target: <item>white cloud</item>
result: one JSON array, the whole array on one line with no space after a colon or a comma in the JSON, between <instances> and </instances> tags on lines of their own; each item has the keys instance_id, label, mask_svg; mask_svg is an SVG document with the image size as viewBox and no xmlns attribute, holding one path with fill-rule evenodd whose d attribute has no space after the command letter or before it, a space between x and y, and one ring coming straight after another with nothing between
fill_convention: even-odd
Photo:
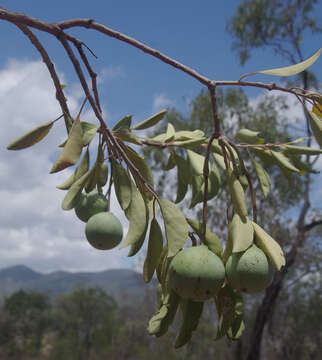
<instances>
[{"instance_id":1,"label":"white cloud","mask_svg":"<svg viewBox=\"0 0 322 360\"><path fill-rule=\"evenodd\" d=\"M163 94L159 94L154 96L153 105L153 109L154 111L158 111L168 107L174 105L173 101L166 96L168 95Z\"/></svg>"},{"instance_id":2,"label":"white cloud","mask_svg":"<svg viewBox=\"0 0 322 360\"><path fill-rule=\"evenodd\" d=\"M53 159L57 156L59 150L57 146L66 136L63 120L56 123L47 137L33 147L20 151L9 151L5 149L9 142L20 135L43 122L55 119L61 112L55 96L55 90L45 65L39 61L34 62L11 60L0 72L0 117L3 125L0 134L0 196L1 200L0 239L1 267L24 264L40 271L66 270L75 271L93 271L130 266L132 260L126 257L128 249L121 250L99 251L91 247L87 242L84 232L85 224L76 218L74 211L63 211L60 204L66 192L56 189L57 185L62 183L70 174L71 169L55 174L49 174ZM71 84L66 90L69 107L73 114L77 112L83 97L78 86ZM112 210L120 219L124 226L125 234L127 229L127 223L114 197L112 201ZM92 114L85 110L82 119L95 122Z\"/></svg>"}]
</instances>

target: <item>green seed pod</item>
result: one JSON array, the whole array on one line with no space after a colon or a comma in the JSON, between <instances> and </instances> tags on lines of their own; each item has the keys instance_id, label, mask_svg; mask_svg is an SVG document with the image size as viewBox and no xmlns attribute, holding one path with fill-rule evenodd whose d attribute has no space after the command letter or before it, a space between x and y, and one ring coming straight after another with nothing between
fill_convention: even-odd
<instances>
[{"instance_id":1,"label":"green seed pod","mask_svg":"<svg viewBox=\"0 0 322 360\"><path fill-rule=\"evenodd\" d=\"M102 250L106 250L111 249L115 247L121 242L123 235L123 231L121 223L117 217L113 213L109 212L102 212L92 216L89 220L86 225L85 232L87 239L92 246L97 249Z\"/></svg>"},{"instance_id":2,"label":"green seed pod","mask_svg":"<svg viewBox=\"0 0 322 360\"><path fill-rule=\"evenodd\" d=\"M253 244L244 252L233 253L228 259L226 265L226 272L228 281L236 290L248 293L255 293L263 291L271 282L273 274L273 267L268 258L263 251Z\"/></svg>"},{"instance_id":3,"label":"green seed pod","mask_svg":"<svg viewBox=\"0 0 322 360\"><path fill-rule=\"evenodd\" d=\"M221 259L204 245L200 245L200 246L187 248L178 253L173 259L169 268L169 285L178 295L185 299L195 301L205 301L215 296L223 284L225 276L225 269Z\"/></svg>"},{"instance_id":4,"label":"green seed pod","mask_svg":"<svg viewBox=\"0 0 322 360\"><path fill-rule=\"evenodd\" d=\"M106 197L102 194L99 193L95 190L88 194L82 194L80 201L78 203L75 208L75 212L78 218L84 222L88 221L90 217L98 213L107 211L107 201Z\"/></svg>"}]
</instances>

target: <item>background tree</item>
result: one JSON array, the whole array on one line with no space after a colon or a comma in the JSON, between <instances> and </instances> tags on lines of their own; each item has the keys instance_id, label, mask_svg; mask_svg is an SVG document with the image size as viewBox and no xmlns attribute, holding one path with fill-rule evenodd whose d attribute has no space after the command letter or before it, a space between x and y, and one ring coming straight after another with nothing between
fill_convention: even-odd
<instances>
[{"instance_id":1,"label":"background tree","mask_svg":"<svg viewBox=\"0 0 322 360\"><path fill-rule=\"evenodd\" d=\"M304 60L303 49L303 37L305 32L310 30L312 34L321 33L322 29L321 24L314 19L314 5L318 2L314 0L305 0L301 1L295 0L280 1L256 0L243 0L239 6L236 13L228 22L227 28L234 38L233 47L238 53L242 65L250 58L251 51L256 48L272 48L276 53L289 62L296 63ZM293 229L285 223L280 224L280 234L275 234L276 238L282 238L283 234L290 234L291 241L286 264L282 273L276 275L272 285L268 288L256 315L251 342L247 358L249 360L258 359L260 355L260 348L264 327L272 315L274 305L282 288L282 283L290 267L294 264L299 248L303 247L309 235L309 231L315 226L320 225L321 221L312 221L312 218L316 219L315 215L310 208L310 192L313 180L307 172L304 182L304 196L302 206L299 212L297 223ZM317 81L313 73L304 71L293 85L299 84L306 90L317 86ZM306 146L311 146L311 138L312 134L308 119L304 116L308 138ZM312 162L307 155L305 160L308 166L312 166Z\"/></svg>"},{"instance_id":2,"label":"background tree","mask_svg":"<svg viewBox=\"0 0 322 360\"><path fill-rule=\"evenodd\" d=\"M45 294L34 292L25 292L23 289L6 298L3 306L5 322L2 324L3 336L2 343L8 345L9 352L16 356L20 354L34 354L38 355L40 351L44 335L50 325L50 320L49 311L51 307L49 299Z\"/></svg>"},{"instance_id":3,"label":"background tree","mask_svg":"<svg viewBox=\"0 0 322 360\"><path fill-rule=\"evenodd\" d=\"M62 295L56 298L54 306L53 316L55 320L55 327L57 336L55 344L51 354L51 359L58 359L65 358L81 360L91 358L91 351L95 348L95 353L99 353L105 349L103 348L111 345L115 328L115 313L117 306L113 298L105 293L101 288L93 288L85 289L81 288L68 295Z\"/></svg>"}]
</instances>

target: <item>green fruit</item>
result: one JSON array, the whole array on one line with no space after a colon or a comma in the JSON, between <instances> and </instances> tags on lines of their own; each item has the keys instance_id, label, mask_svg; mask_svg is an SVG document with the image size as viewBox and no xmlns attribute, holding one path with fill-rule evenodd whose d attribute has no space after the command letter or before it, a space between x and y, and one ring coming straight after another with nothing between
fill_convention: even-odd
<instances>
[{"instance_id":1,"label":"green fruit","mask_svg":"<svg viewBox=\"0 0 322 360\"><path fill-rule=\"evenodd\" d=\"M75 208L75 212L78 218L83 221L86 222L88 221L90 217L98 213L107 211L107 202L106 197L102 194L101 194L96 191L93 191L87 195L83 193L79 201Z\"/></svg>"},{"instance_id":2,"label":"green fruit","mask_svg":"<svg viewBox=\"0 0 322 360\"><path fill-rule=\"evenodd\" d=\"M113 213L109 212L102 212L92 216L89 220L86 225L85 232L87 239L92 246L97 249L102 250L106 250L111 249L115 247L122 241L123 231L121 223L117 217Z\"/></svg>"},{"instance_id":3,"label":"green fruit","mask_svg":"<svg viewBox=\"0 0 322 360\"><path fill-rule=\"evenodd\" d=\"M226 272L228 281L236 290L248 293L256 293L264 290L270 283L274 272L273 267L264 252L255 245L253 245L243 252L233 253L228 259L226 265Z\"/></svg>"},{"instance_id":4,"label":"green fruit","mask_svg":"<svg viewBox=\"0 0 322 360\"><path fill-rule=\"evenodd\" d=\"M171 288L180 296L185 299L195 301L205 301L215 296L223 284L225 277L225 269L221 259L204 245L200 245L201 246L187 248L179 252L173 259L169 268L169 283Z\"/></svg>"}]
</instances>

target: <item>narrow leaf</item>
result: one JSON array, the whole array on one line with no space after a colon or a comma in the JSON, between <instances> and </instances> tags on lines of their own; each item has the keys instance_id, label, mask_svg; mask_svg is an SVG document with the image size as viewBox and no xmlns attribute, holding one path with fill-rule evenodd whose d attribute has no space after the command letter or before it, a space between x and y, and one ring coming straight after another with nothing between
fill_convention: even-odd
<instances>
[{"instance_id":1,"label":"narrow leaf","mask_svg":"<svg viewBox=\"0 0 322 360\"><path fill-rule=\"evenodd\" d=\"M166 199L159 198L159 203L161 211L164 221L166 235L168 246L168 257L174 256L178 251L182 248L186 241L188 236L188 225L184 216L177 206L173 203Z\"/></svg>"},{"instance_id":2,"label":"narrow leaf","mask_svg":"<svg viewBox=\"0 0 322 360\"><path fill-rule=\"evenodd\" d=\"M114 130L113 133L115 136L123 141L124 141L136 144L137 145L142 145L142 143L140 139L133 133L131 131L128 127L125 126L121 126Z\"/></svg>"},{"instance_id":3,"label":"narrow leaf","mask_svg":"<svg viewBox=\"0 0 322 360\"><path fill-rule=\"evenodd\" d=\"M170 123L168 123L167 128L165 142L169 142L173 140L175 137L175 130L174 126Z\"/></svg>"},{"instance_id":4,"label":"narrow leaf","mask_svg":"<svg viewBox=\"0 0 322 360\"><path fill-rule=\"evenodd\" d=\"M137 154L137 152L131 148L122 143L120 143L126 154L131 161L138 170L148 184L153 188L154 184L153 177L151 170L148 164L143 157ZM152 200L153 196L151 193L134 170L130 168L131 174L132 174L139 189L143 197L148 201Z\"/></svg>"},{"instance_id":5,"label":"narrow leaf","mask_svg":"<svg viewBox=\"0 0 322 360\"><path fill-rule=\"evenodd\" d=\"M82 129L83 133L83 146L87 146L92 140L97 132L97 131L99 128L100 127L96 125L91 123L85 122L81 122Z\"/></svg>"},{"instance_id":6,"label":"narrow leaf","mask_svg":"<svg viewBox=\"0 0 322 360\"><path fill-rule=\"evenodd\" d=\"M203 173L203 169L205 158L205 157L197 153L190 150L187 150L187 154L189 163L192 169L192 172L196 175L202 175Z\"/></svg>"},{"instance_id":7,"label":"narrow leaf","mask_svg":"<svg viewBox=\"0 0 322 360\"><path fill-rule=\"evenodd\" d=\"M114 183L115 193L117 198L120 205L123 210L126 210L130 204L131 200L131 181L126 170L124 169L122 165L117 162L116 160L112 159L112 170Z\"/></svg>"},{"instance_id":8,"label":"narrow leaf","mask_svg":"<svg viewBox=\"0 0 322 360\"><path fill-rule=\"evenodd\" d=\"M167 110L163 110L155 114L149 118L137 124L133 127L133 130L141 130L146 129L155 125L160 121L163 119L167 112Z\"/></svg>"},{"instance_id":9,"label":"narrow leaf","mask_svg":"<svg viewBox=\"0 0 322 360\"><path fill-rule=\"evenodd\" d=\"M147 222L147 215L146 206L141 194L133 183L131 181L131 202L125 213L130 223L129 229L125 240L121 246L121 249L133 244L139 241L146 228Z\"/></svg>"},{"instance_id":10,"label":"narrow leaf","mask_svg":"<svg viewBox=\"0 0 322 360\"><path fill-rule=\"evenodd\" d=\"M206 225L206 231L205 238L203 242L209 249L211 251L219 256L221 256L222 250L222 245L219 239L215 233L213 233ZM196 233L199 237L201 240L202 238L202 223L199 222L195 220L188 218L186 218L187 222Z\"/></svg>"},{"instance_id":11,"label":"narrow leaf","mask_svg":"<svg viewBox=\"0 0 322 360\"><path fill-rule=\"evenodd\" d=\"M259 137L260 132L251 130L249 129L240 129L235 136L235 139L240 141L252 144L260 144L264 143L264 139Z\"/></svg>"},{"instance_id":12,"label":"narrow leaf","mask_svg":"<svg viewBox=\"0 0 322 360\"><path fill-rule=\"evenodd\" d=\"M93 170L94 169L90 170L75 182L71 187L65 196L62 203L62 209L65 210L70 210L74 208L77 204L80 198L81 193L85 185Z\"/></svg>"},{"instance_id":13,"label":"narrow leaf","mask_svg":"<svg viewBox=\"0 0 322 360\"><path fill-rule=\"evenodd\" d=\"M159 263L163 247L163 237L161 229L156 219L153 219L151 223L149 237L148 248L146 258L144 263L143 272L143 277L145 282L150 282L153 276L155 270Z\"/></svg>"},{"instance_id":14,"label":"narrow leaf","mask_svg":"<svg viewBox=\"0 0 322 360\"><path fill-rule=\"evenodd\" d=\"M256 241L258 245L270 259L278 271L282 268L281 267L285 265L285 259L283 251L279 244L268 234L257 224L254 222L252 222L254 228L256 239Z\"/></svg>"},{"instance_id":15,"label":"narrow leaf","mask_svg":"<svg viewBox=\"0 0 322 360\"><path fill-rule=\"evenodd\" d=\"M322 147L322 118L315 113L313 112L308 111L310 125L315 138L320 147L321 149Z\"/></svg>"},{"instance_id":16,"label":"narrow leaf","mask_svg":"<svg viewBox=\"0 0 322 360\"><path fill-rule=\"evenodd\" d=\"M147 231L149 222L149 211L147 203L145 201L146 213L146 224L144 230L141 235L139 239L131 245L129 252L127 256L130 257L131 257L137 254L142 247L144 243L146 236Z\"/></svg>"},{"instance_id":17,"label":"narrow leaf","mask_svg":"<svg viewBox=\"0 0 322 360\"><path fill-rule=\"evenodd\" d=\"M236 212L242 217L244 217L248 215L246 204L245 195L243 188L239 181L236 177L234 173L230 168L227 173L228 183L229 188L233 204Z\"/></svg>"},{"instance_id":18,"label":"narrow leaf","mask_svg":"<svg viewBox=\"0 0 322 360\"><path fill-rule=\"evenodd\" d=\"M280 152L272 151L271 149L271 153L275 159L278 166L290 171L298 173L299 171L289 160L285 155Z\"/></svg>"},{"instance_id":19,"label":"narrow leaf","mask_svg":"<svg viewBox=\"0 0 322 360\"><path fill-rule=\"evenodd\" d=\"M131 127L132 115L128 115L124 117L121 120L116 123L112 129L114 131L122 127L125 127L129 129Z\"/></svg>"},{"instance_id":20,"label":"narrow leaf","mask_svg":"<svg viewBox=\"0 0 322 360\"><path fill-rule=\"evenodd\" d=\"M285 145L283 148L287 153L303 155L318 155L322 153L322 149L318 149L309 147L298 146L290 145Z\"/></svg>"},{"instance_id":21,"label":"narrow leaf","mask_svg":"<svg viewBox=\"0 0 322 360\"><path fill-rule=\"evenodd\" d=\"M69 134L66 144L58 157L52 167L50 173L58 172L66 168L75 164L78 160L81 154L83 146L82 134L82 127L78 116L74 122Z\"/></svg>"},{"instance_id":22,"label":"narrow leaf","mask_svg":"<svg viewBox=\"0 0 322 360\"><path fill-rule=\"evenodd\" d=\"M27 148L32 146L37 143L45 137L48 133L52 127L54 123L52 120L51 122L47 122L40 125L11 142L9 144L7 147L8 150L19 150Z\"/></svg>"},{"instance_id":23,"label":"narrow leaf","mask_svg":"<svg viewBox=\"0 0 322 360\"><path fill-rule=\"evenodd\" d=\"M183 316L183 320L178 334L175 341L174 347L177 348L184 346L192 337L192 332L196 330L203 310L203 302L195 302L188 300L181 300L182 306Z\"/></svg>"},{"instance_id":24,"label":"narrow leaf","mask_svg":"<svg viewBox=\"0 0 322 360\"><path fill-rule=\"evenodd\" d=\"M252 158L251 159L252 163L256 173L261 189L263 193L264 197L266 197L270 190L270 179L268 174L264 168L256 161Z\"/></svg>"},{"instance_id":25,"label":"narrow leaf","mask_svg":"<svg viewBox=\"0 0 322 360\"><path fill-rule=\"evenodd\" d=\"M315 54L306 60L297 64L290 66L275 69L258 71L257 73L259 73L278 76L291 76L300 73L305 70L313 64L319 57L321 53L322 49L321 47Z\"/></svg>"}]
</instances>

